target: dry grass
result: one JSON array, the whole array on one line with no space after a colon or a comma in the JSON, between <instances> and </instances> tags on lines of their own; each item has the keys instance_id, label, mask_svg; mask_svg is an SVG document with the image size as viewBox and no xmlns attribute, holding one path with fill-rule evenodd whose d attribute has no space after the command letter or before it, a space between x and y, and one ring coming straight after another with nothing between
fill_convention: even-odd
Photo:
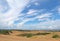
<instances>
[{"instance_id":1,"label":"dry grass","mask_svg":"<svg viewBox=\"0 0 60 41\"><path fill-rule=\"evenodd\" d=\"M57 35L60 36L60 32L48 32L48 31L12 31L13 33L10 33L10 35L3 35L3 34L0 34L0 41L60 41L60 38L52 38L54 35ZM17 36L17 35L27 34L27 36L30 38L24 37L23 36ZM25 36L26 36L26 35Z\"/></svg>"}]
</instances>

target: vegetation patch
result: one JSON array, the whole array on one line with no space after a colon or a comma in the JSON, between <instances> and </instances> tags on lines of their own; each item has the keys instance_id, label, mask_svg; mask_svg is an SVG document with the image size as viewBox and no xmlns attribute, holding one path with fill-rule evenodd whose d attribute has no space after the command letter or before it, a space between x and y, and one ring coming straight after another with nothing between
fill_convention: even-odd
<instances>
[{"instance_id":1,"label":"vegetation patch","mask_svg":"<svg viewBox=\"0 0 60 41\"><path fill-rule=\"evenodd\" d=\"M30 33L26 33L24 34L20 34L17 36L21 36L30 37L38 35L46 35L51 33L40 33L34 34Z\"/></svg>"},{"instance_id":2,"label":"vegetation patch","mask_svg":"<svg viewBox=\"0 0 60 41\"><path fill-rule=\"evenodd\" d=\"M46 35L51 33L38 33L35 35Z\"/></svg>"},{"instance_id":3,"label":"vegetation patch","mask_svg":"<svg viewBox=\"0 0 60 41\"><path fill-rule=\"evenodd\" d=\"M24 33L26 34L21 34L17 36L23 36L30 37L34 36L34 34L28 33Z\"/></svg>"},{"instance_id":4,"label":"vegetation patch","mask_svg":"<svg viewBox=\"0 0 60 41\"><path fill-rule=\"evenodd\" d=\"M60 38L60 36L58 35L53 35L52 38Z\"/></svg>"},{"instance_id":5,"label":"vegetation patch","mask_svg":"<svg viewBox=\"0 0 60 41\"><path fill-rule=\"evenodd\" d=\"M0 30L0 34L10 35L9 34L13 32L10 30Z\"/></svg>"}]
</instances>

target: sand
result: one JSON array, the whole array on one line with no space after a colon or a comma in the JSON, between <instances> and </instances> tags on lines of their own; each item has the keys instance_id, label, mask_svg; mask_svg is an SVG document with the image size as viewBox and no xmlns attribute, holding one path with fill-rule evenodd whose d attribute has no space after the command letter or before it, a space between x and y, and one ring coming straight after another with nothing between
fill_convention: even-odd
<instances>
[{"instance_id":1,"label":"sand","mask_svg":"<svg viewBox=\"0 0 60 41\"><path fill-rule=\"evenodd\" d=\"M16 31L12 31L14 32L9 35L6 35L0 34L0 41L60 41L60 38L52 38L53 34L53 31L52 33L51 31L52 34L45 35L41 35L35 36L29 38L21 36L17 36L18 34L31 33L44 32L42 31L34 31L28 32ZM54 32L56 34L60 35L60 32Z\"/></svg>"}]
</instances>

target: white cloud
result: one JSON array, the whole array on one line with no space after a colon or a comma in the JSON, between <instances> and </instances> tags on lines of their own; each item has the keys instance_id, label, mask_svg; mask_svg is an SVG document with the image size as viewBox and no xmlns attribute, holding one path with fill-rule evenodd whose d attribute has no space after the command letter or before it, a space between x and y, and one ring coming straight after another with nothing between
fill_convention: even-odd
<instances>
[{"instance_id":1,"label":"white cloud","mask_svg":"<svg viewBox=\"0 0 60 41\"><path fill-rule=\"evenodd\" d=\"M23 21L16 25L19 27L22 26L26 25L24 24L28 22L28 21L32 21L36 19L38 19L42 20L40 19L45 20L49 20L49 17L51 17L52 13L47 13L45 14L44 14L37 16L33 18L27 18L23 19Z\"/></svg>"},{"instance_id":2,"label":"white cloud","mask_svg":"<svg viewBox=\"0 0 60 41\"><path fill-rule=\"evenodd\" d=\"M46 27L44 28L52 29L60 29L60 25L58 24L60 24L60 20L51 20L49 21L44 22L39 24ZM45 27L41 27L43 28Z\"/></svg>"},{"instance_id":3,"label":"white cloud","mask_svg":"<svg viewBox=\"0 0 60 41\"><path fill-rule=\"evenodd\" d=\"M35 2L36 7L37 5L41 5L37 2Z\"/></svg>"},{"instance_id":4,"label":"white cloud","mask_svg":"<svg viewBox=\"0 0 60 41\"><path fill-rule=\"evenodd\" d=\"M60 20L48 20L50 21L41 22L37 24L33 24L32 26L32 24L26 25L21 28L22 30L25 26L26 28L25 29L29 28L27 29L32 30L30 29L35 30L49 30L60 29Z\"/></svg>"},{"instance_id":5,"label":"white cloud","mask_svg":"<svg viewBox=\"0 0 60 41\"><path fill-rule=\"evenodd\" d=\"M27 3L31 0L7 0L7 1L10 6L10 7L15 8L22 8L27 5Z\"/></svg>"},{"instance_id":6,"label":"white cloud","mask_svg":"<svg viewBox=\"0 0 60 41\"><path fill-rule=\"evenodd\" d=\"M30 2L48 2L50 0L33 0Z\"/></svg>"},{"instance_id":7,"label":"white cloud","mask_svg":"<svg viewBox=\"0 0 60 41\"><path fill-rule=\"evenodd\" d=\"M22 22L19 23L17 24L14 24L14 22L15 20L18 20L23 17L18 18L18 16L22 16L24 17L23 14L20 13L29 2L30 0L7 0L8 3L11 9L7 11L6 13L0 13L0 26L3 27L5 26L8 27L9 26L12 27L11 29L16 27L18 29L22 28L23 29L25 23L27 23L28 21L32 21L36 19L39 19L39 20L48 20L44 22L41 22L37 24L29 25L27 27L29 28L29 27L32 27L30 28L31 29L31 28L40 29L41 28L41 29L46 29L47 28L47 29L54 29L58 27L59 28L60 26L59 24L60 24L60 20L56 20L54 21L54 20L49 20L50 17L51 17L52 13L44 13L45 14L37 15L37 12L42 12L43 10L40 10L38 11L38 10L31 9L28 12L26 16L26 17L28 16L34 16L34 15L37 15L36 17L33 18L24 18L22 19ZM60 9L58 9L58 12L60 12ZM37 3L36 4L37 5ZM20 14L19 13L20 13ZM23 27L22 27L23 26ZM26 27L26 26L25 27Z\"/></svg>"},{"instance_id":8,"label":"white cloud","mask_svg":"<svg viewBox=\"0 0 60 41\"><path fill-rule=\"evenodd\" d=\"M57 11L57 14L60 15L60 6L58 4L58 6L51 10L52 11Z\"/></svg>"},{"instance_id":9,"label":"white cloud","mask_svg":"<svg viewBox=\"0 0 60 41\"><path fill-rule=\"evenodd\" d=\"M46 9L34 10L36 9L30 9L27 13L28 15L26 16L33 16L38 14L39 13L43 13L41 12L46 11Z\"/></svg>"},{"instance_id":10,"label":"white cloud","mask_svg":"<svg viewBox=\"0 0 60 41\"><path fill-rule=\"evenodd\" d=\"M58 12L60 16L60 8L58 8Z\"/></svg>"},{"instance_id":11,"label":"white cloud","mask_svg":"<svg viewBox=\"0 0 60 41\"><path fill-rule=\"evenodd\" d=\"M8 4L9 5L11 9L5 13L0 13L0 25L4 26L8 25L6 26L11 26L16 19L18 19L18 16L22 14L19 14L29 2L31 0L7 0ZM2 28L3 28L3 27L2 26Z\"/></svg>"},{"instance_id":12,"label":"white cloud","mask_svg":"<svg viewBox=\"0 0 60 41\"><path fill-rule=\"evenodd\" d=\"M42 18L51 17L52 13L48 13L40 15L36 18L40 18L41 19Z\"/></svg>"},{"instance_id":13,"label":"white cloud","mask_svg":"<svg viewBox=\"0 0 60 41\"><path fill-rule=\"evenodd\" d=\"M35 13L39 10L30 9L27 14L31 14L30 15Z\"/></svg>"},{"instance_id":14,"label":"white cloud","mask_svg":"<svg viewBox=\"0 0 60 41\"><path fill-rule=\"evenodd\" d=\"M60 27L59 23L60 24L60 20L50 20L49 18L52 17L52 15L53 13L49 13L49 12L42 14L35 17L34 18L28 18L23 20L21 23L17 24L17 26L19 28L21 27L22 30L24 28L24 29L27 29L28 28L28 29L32 29L33 28L33 29L38 29L39 30L39 29L50 29L51 30L51 29L58 29ZM41 22L37 24L31 24L31 25L23 25L29 21L32 21L36 19L39 19L39 20L47 20L43 22ZM30 15L36 15L34 14L35 13L37 12L37 10L32 10L28 12L29 13L28 16L30 16ZM29 28L30 26L31 28ZM27 28L24 27L27 27Z\"/></svg>"}]
</instances>

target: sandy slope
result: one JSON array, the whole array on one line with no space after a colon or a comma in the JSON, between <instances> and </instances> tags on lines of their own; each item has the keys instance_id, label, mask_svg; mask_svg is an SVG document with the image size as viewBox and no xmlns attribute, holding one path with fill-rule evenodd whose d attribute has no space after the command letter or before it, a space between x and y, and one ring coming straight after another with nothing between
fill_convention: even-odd
<instances>
[{"instance_id":1,"label":"sandy slope","mask_svg":"<svg viewBox=\"0 0 60 41\"><path fill-rule=\"evenodd\" d=\"M13 33L9 35L6 35L0 34L0 41L60 41L60 38L54 39L56 38L51 38L52 36L52 34L46 35L34 36L30 38L28 38L20 36L16 36L16 35L24 33L20 31L13 31ZM55 32L55 33L60 35L60 32ZM31 32L30 33L37 33L37 31L33 32L35 31ZM30 32L23 32L25 33L29 33Z\"/></svg>"}]
</instances>

